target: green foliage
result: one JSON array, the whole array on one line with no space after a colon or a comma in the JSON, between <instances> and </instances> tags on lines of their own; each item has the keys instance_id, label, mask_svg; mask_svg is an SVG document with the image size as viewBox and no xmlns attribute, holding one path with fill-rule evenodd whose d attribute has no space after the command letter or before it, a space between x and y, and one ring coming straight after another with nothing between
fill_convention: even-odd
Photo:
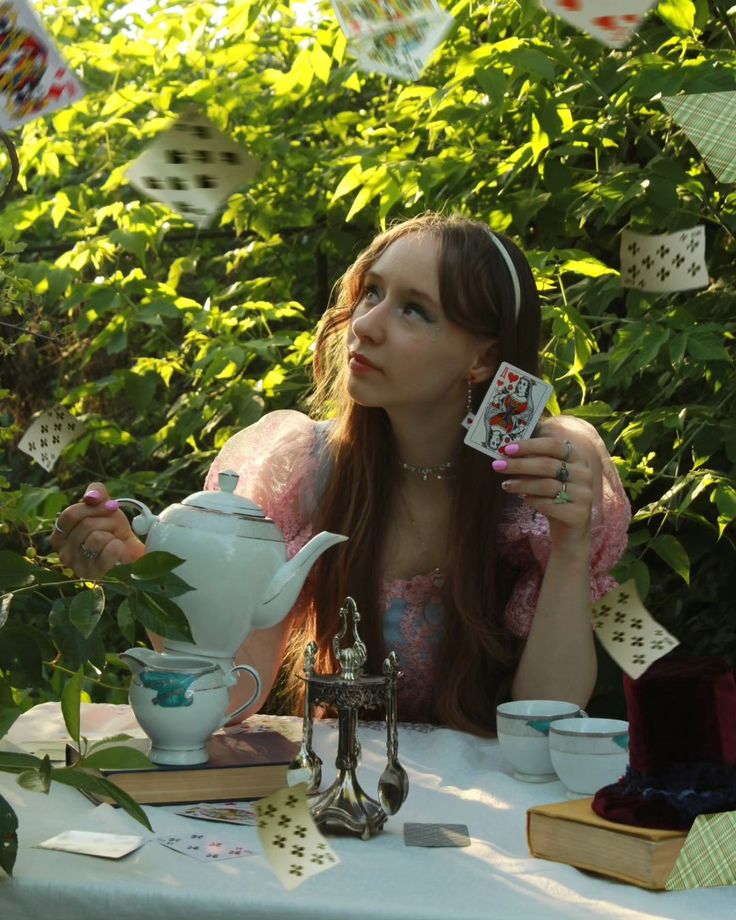
<instances>
[{"instance_id":1,"label":"green foliage","mask_svg":"<svg viewBox=\"0 0 736 920\"><path fill-rule=\"evenodd\" d=\"M60 672L83 672L93 698L123 700L125 679L114 668L115 651L143 636L142 627L182 630L172 604L177 585L136 594L131 572L117 572L97 588L64 574L47 541L53 518L94 479L160 507L198 488L205 469L227 437L271 408L298 406L307 386L314 326L338 277L379 224L427 209L456 210L518 238L530 256L545 301L544 365L561 409L594 422L613 454L635 510L629 549L616 574L636 579L648 607L690 650L736 658L734 519L736 515L735 317L736 192L718 181L662 108L660 96L736 89L736 31L720 5L706 0L661 0L625 49L609 50L527 0L474 4L461 0L450 8L457 25L417 82L405 84L357 71L327 1L321 1L305 24L288 4L270 0L147 5L145 13L124 12L123 0L67 0L46 20L89 92L77 105L15 131L23 183L0 216L0 320L2 324L0 497L6 554L0 573L0 720L40 700L61 697ZM232 197L213 229L199 230L125 184L125 168L159 131L193 104L261 161L256 180ZM669 232L704 223L711 285L703 291L658 295L623 289L618 268L619 235L625 227L648 233ZM15 449L34 412L63 402L86 426L49 475ZM598 697L609 706L618 676L603 668Z\"/></svg>"}]
</instances>

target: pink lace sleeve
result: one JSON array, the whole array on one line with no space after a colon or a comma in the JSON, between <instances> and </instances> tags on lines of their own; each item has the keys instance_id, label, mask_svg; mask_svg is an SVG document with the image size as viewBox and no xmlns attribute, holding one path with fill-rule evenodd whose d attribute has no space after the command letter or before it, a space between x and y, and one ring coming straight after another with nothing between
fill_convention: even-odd
<instances>
[{"instance_id":1,"label":"pink lace sleeve","mask_svg":"<svg viewBox=\"0 0 736 920\"><path fill-rule=\"evenodd\" d=\"M510 505L499 531L499 553L510 565L520 571L505 611L506 623L512 632L522 637L528 634L537 604L542 580L550 552L549 524L545 516L534 512L523 502L517 501ZM580 419L566 416L563 423L573 439L583 437L594 443L602 459L602 479L598 495L594 499L592 518L591 601L594 602L618 584L609 573L621 557L627 545L631 509L617 472L600 437L592 426Z\"/></svg>"},{"instance_id":2,"label":"pink lace sleeve","mask_svg":"<svg viewBox=\"0 0 736 920\"><path fill-rule=\"evenodd\" d=\"M212 463L205 482L205 490L218 490L218 473L226 469L234 470L240 477L236 491L257 503L280 528L285 538L289 557L295 554L312 535L311 519L314 508L318 461L315 448L316 423L301 413L289 410L280 410L268 414L257 422L230 438Z\"/></svg>"}]
</instances>

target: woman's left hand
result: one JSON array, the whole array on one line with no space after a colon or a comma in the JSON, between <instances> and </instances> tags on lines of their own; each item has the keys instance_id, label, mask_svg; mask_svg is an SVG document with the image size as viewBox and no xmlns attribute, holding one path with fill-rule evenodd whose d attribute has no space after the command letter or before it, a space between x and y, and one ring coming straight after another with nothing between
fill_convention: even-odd
<instances>
[{"instance_id":1,"label":"woman's left hand","mask_svg":"<svg viewBox=\"0 0 736 920\"><path fill-rule=\"evenodd\" d=\"M589 547L593 501L600 495L602 471L599 453L582 426L575 426L576 420L557 417L540 424L538 436L509 444L503 451L505 459L493 461L492 468L506 477L501 485L505 492L519 496L533 509L549 518L552 549L579 549L582 543Z\"/></svg>"}]
</instances>

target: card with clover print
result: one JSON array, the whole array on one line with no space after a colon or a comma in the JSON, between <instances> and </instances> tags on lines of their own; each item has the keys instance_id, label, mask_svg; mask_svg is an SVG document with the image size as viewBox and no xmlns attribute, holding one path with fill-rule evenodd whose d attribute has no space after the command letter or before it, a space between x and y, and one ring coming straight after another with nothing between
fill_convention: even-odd
<instances>
[{"instance_id":1,"label":"card with clover print","mask_svg":"<svg viewBox=\"0 0 736 920\"><path fill-rule=\"evenodd\" d=\"M620 249L621 274L624 287L657 293L685 291L709 286L709 279L705 258L705 228L701 224L689 229L666 234L646 235L627 230L622 231Z\"/></svg>"},{"instance_id":2,"label":"card with clover print","mask_svg":"<svg viewBox=\"0 0 736 920\"><path fill-rule=\"evenodd\" d=\"M229 137L217 129L214 124L194 110L189 109L168 129L158 134L152 142L127 169L126 178L137 190L177 211L197 226L204 227L211 223L218 211L232 194L253 179L259 167L258 161Z\"/></svg>"},{"instance_id":3,"label":"card with clover print","mask_svg":"<svg viewBox=\"0 0 736 920\"><path fill-rule=\"evenodd\" d=\"M83 425L63 407L58 406L43 412L35 418L19 442L18 448L38 462L46 471L51 472L64 447L79 436L84 429Z\"/></svg>"},{"instance_id":4,"label":"card with clover print","mask_svg":"<svg viewBox=\"0 0 736 920\"><path fill-rule=\"evenodd\" d=\"M286 787L257 802L255 806L258 819L257 832L265 855L274 872L286 889L290 890L298 886L308 878L338 864L339 860L316 826L308 805L306 783L301 783L291 787Z\"/></svg>"},{"instance_id":5,"label":"card with clover print","mask_svg":"<svg viewBox=\"0 0 736 920\"><path fill-rule=\"evenodd\" d=\"M593 606L591 612L595 634L603 646L624 672L634 679L640 677L652 663L679 645L679 641L655 620L641 602L633 578L622 585L610 591Z\"/></svg>"}]
</instances>

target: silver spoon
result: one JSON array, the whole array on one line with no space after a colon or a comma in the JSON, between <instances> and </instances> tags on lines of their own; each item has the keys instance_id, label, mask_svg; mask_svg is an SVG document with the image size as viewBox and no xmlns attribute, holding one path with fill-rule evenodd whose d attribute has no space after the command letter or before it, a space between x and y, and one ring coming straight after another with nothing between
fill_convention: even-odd
<instances>
[{"instance_id":1,"label":"silver spoon","mask_svg":"<svg viewBox=\"0 0 736 920\"><path fill-rule=\"evenodd\" d=\"M378 788L378 794L379 800L386 814L391 815L395 814L406 799L409 788L409 779L407 774L398 759L398 738L396 700L396 675L398 668L395 653L392 652L389 658L389 666L386 670L388 677L386 722L387 726L387 764L379 779Z\"/></svg>"}]
</instances>

